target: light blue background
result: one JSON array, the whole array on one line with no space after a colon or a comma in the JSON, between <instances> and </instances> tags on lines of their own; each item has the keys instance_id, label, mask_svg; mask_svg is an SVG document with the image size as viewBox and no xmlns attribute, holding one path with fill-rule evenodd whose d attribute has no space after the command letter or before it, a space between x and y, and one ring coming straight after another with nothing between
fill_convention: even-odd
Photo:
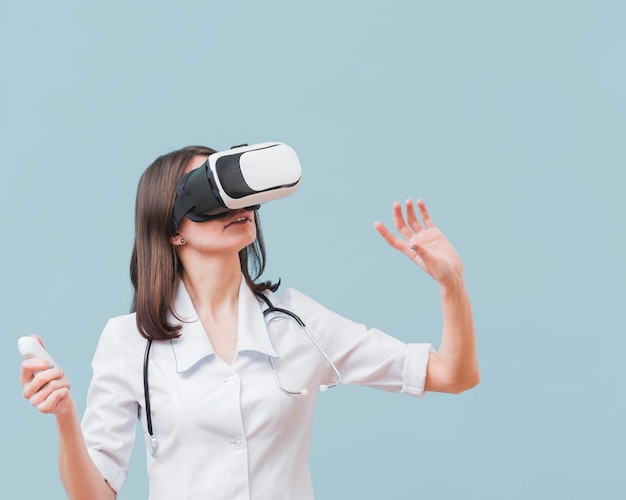
<instances>
[{"instance_id":1,"label":"light blue background","mask_svg":"<svg viewBox=\"0 0 626 500\"><path fill-rule=\"evenodd\" d=\"M4 452L3 498L65 498L57 474L54 418L38 414L21 396L16 339L37 332L72 379L74 394L82 413L94 347L106 319L129 310L131 291L128 276L135 188L141 172L157 155L196 142L221 149L244 142L283 141L295 148L303 164L303 185L296 195L261 208L269 258L266 276L298 288L339 313L408 340L439 342L441 323L436 284L409 261L386 246L371 225L377 218L390 224L392 201L421 197L462 256L475 313L483 382L475 389L459 396L430 394L421 400L360 388L340 387L320 397L310 464L318 499L577 499L626 497L625 304L626 299L624 169L626 165L626 4L619 1L344 1L291 2L127 1L3 1L0 9L2 177L0 203L4 221L2 252L1 446ZM146 498L143 446L138 442L122 499Z\"/></svg>"}]
</instances>

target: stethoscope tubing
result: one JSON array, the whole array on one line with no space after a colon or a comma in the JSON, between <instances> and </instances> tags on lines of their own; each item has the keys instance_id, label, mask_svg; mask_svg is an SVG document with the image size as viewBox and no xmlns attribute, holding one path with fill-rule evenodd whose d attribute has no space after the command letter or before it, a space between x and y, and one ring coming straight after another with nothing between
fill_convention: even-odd
<instances>
[{"instance_id":1,"label":"stethoscope tubing","mask_svg":"<svg viewBox=\"0 0 626 500\"><path fill-rule=\"evenodd\" d=\"M337 386L341 383L341 375L336 366L309 330L300 317L291 311L283 308L275 307L269 299L262 292L255 292L258 298L264 301L267 307L263 312L264 317L271 313L282 313L294 320L303 330L318 350L323 356L335 374L336 378L334 382L320 385L319 390L323 392L330 388ZM149 390L149 360L152 343L152 339L148 339L144 353L143 366L143 383L146 424L147 429L145 433L145 437L149 452L153 457L156 453L157 447L157 441L153 429L151 405ZM283 386L278 378L272 358L268 357L271 367L274 380L278 388L285 393L291 396L305 396L309 393L306 388L296 391L289 390Z\"/></svg>"}]
</instances>

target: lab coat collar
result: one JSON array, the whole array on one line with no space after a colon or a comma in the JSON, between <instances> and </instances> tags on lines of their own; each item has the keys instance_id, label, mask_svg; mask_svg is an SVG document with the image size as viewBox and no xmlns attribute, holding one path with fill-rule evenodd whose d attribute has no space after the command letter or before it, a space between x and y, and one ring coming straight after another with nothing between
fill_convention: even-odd
<instances>
[{"instance_id":1,"label":"lab coat collar","mask_svg":"<svg viewBox=\"0 0 626 500\"><path fill-rule=\"evenodd\" d=\"M172 347L176 360L177 372L181 373L191 368L202 359L215 353L183 282L179 280L175 302L175 310L182 323L181 337L171 340ZM256 297L247 285L242 275L239 292L238 317L238 340L237 353L244 351L255 351L276 358L278 356L271 343L261 307ZM170 317L170 321L177 321Z\"/></svg>"}]
</instances>

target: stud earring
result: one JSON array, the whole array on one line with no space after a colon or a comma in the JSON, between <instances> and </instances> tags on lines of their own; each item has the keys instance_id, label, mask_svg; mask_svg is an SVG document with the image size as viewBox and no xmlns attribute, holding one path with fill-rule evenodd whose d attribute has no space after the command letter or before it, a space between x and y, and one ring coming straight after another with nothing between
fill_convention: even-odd
<instances>
[{"instance_id":1,"label":"stud earring","mask_svg":"<svg viewBox=\"0 0 626 500\"><path fill-rule=\"evenodd\" d=\"M182 238L180 238L180 243L183 244L185 243L185 240Z\"/></svg>"}]
</instances>

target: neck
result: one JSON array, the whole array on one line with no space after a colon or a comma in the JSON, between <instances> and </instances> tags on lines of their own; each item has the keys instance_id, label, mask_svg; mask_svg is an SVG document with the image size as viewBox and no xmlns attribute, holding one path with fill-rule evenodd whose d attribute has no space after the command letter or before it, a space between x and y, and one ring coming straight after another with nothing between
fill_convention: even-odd
<instances>
[{"instance_id":1,"label":"neck","mask_svg":"<svg viewBox=\"0 0 626 500\"><path fill-rule=\"evenodd\" d=\"M241 270L238 255L236 254L226 259L213 259L202 262L202 265L191 266L191 270L188 265L183 269L182 279L197 312L212 311L237 303L241 279Z\"/></svg>"}]
</instances>

